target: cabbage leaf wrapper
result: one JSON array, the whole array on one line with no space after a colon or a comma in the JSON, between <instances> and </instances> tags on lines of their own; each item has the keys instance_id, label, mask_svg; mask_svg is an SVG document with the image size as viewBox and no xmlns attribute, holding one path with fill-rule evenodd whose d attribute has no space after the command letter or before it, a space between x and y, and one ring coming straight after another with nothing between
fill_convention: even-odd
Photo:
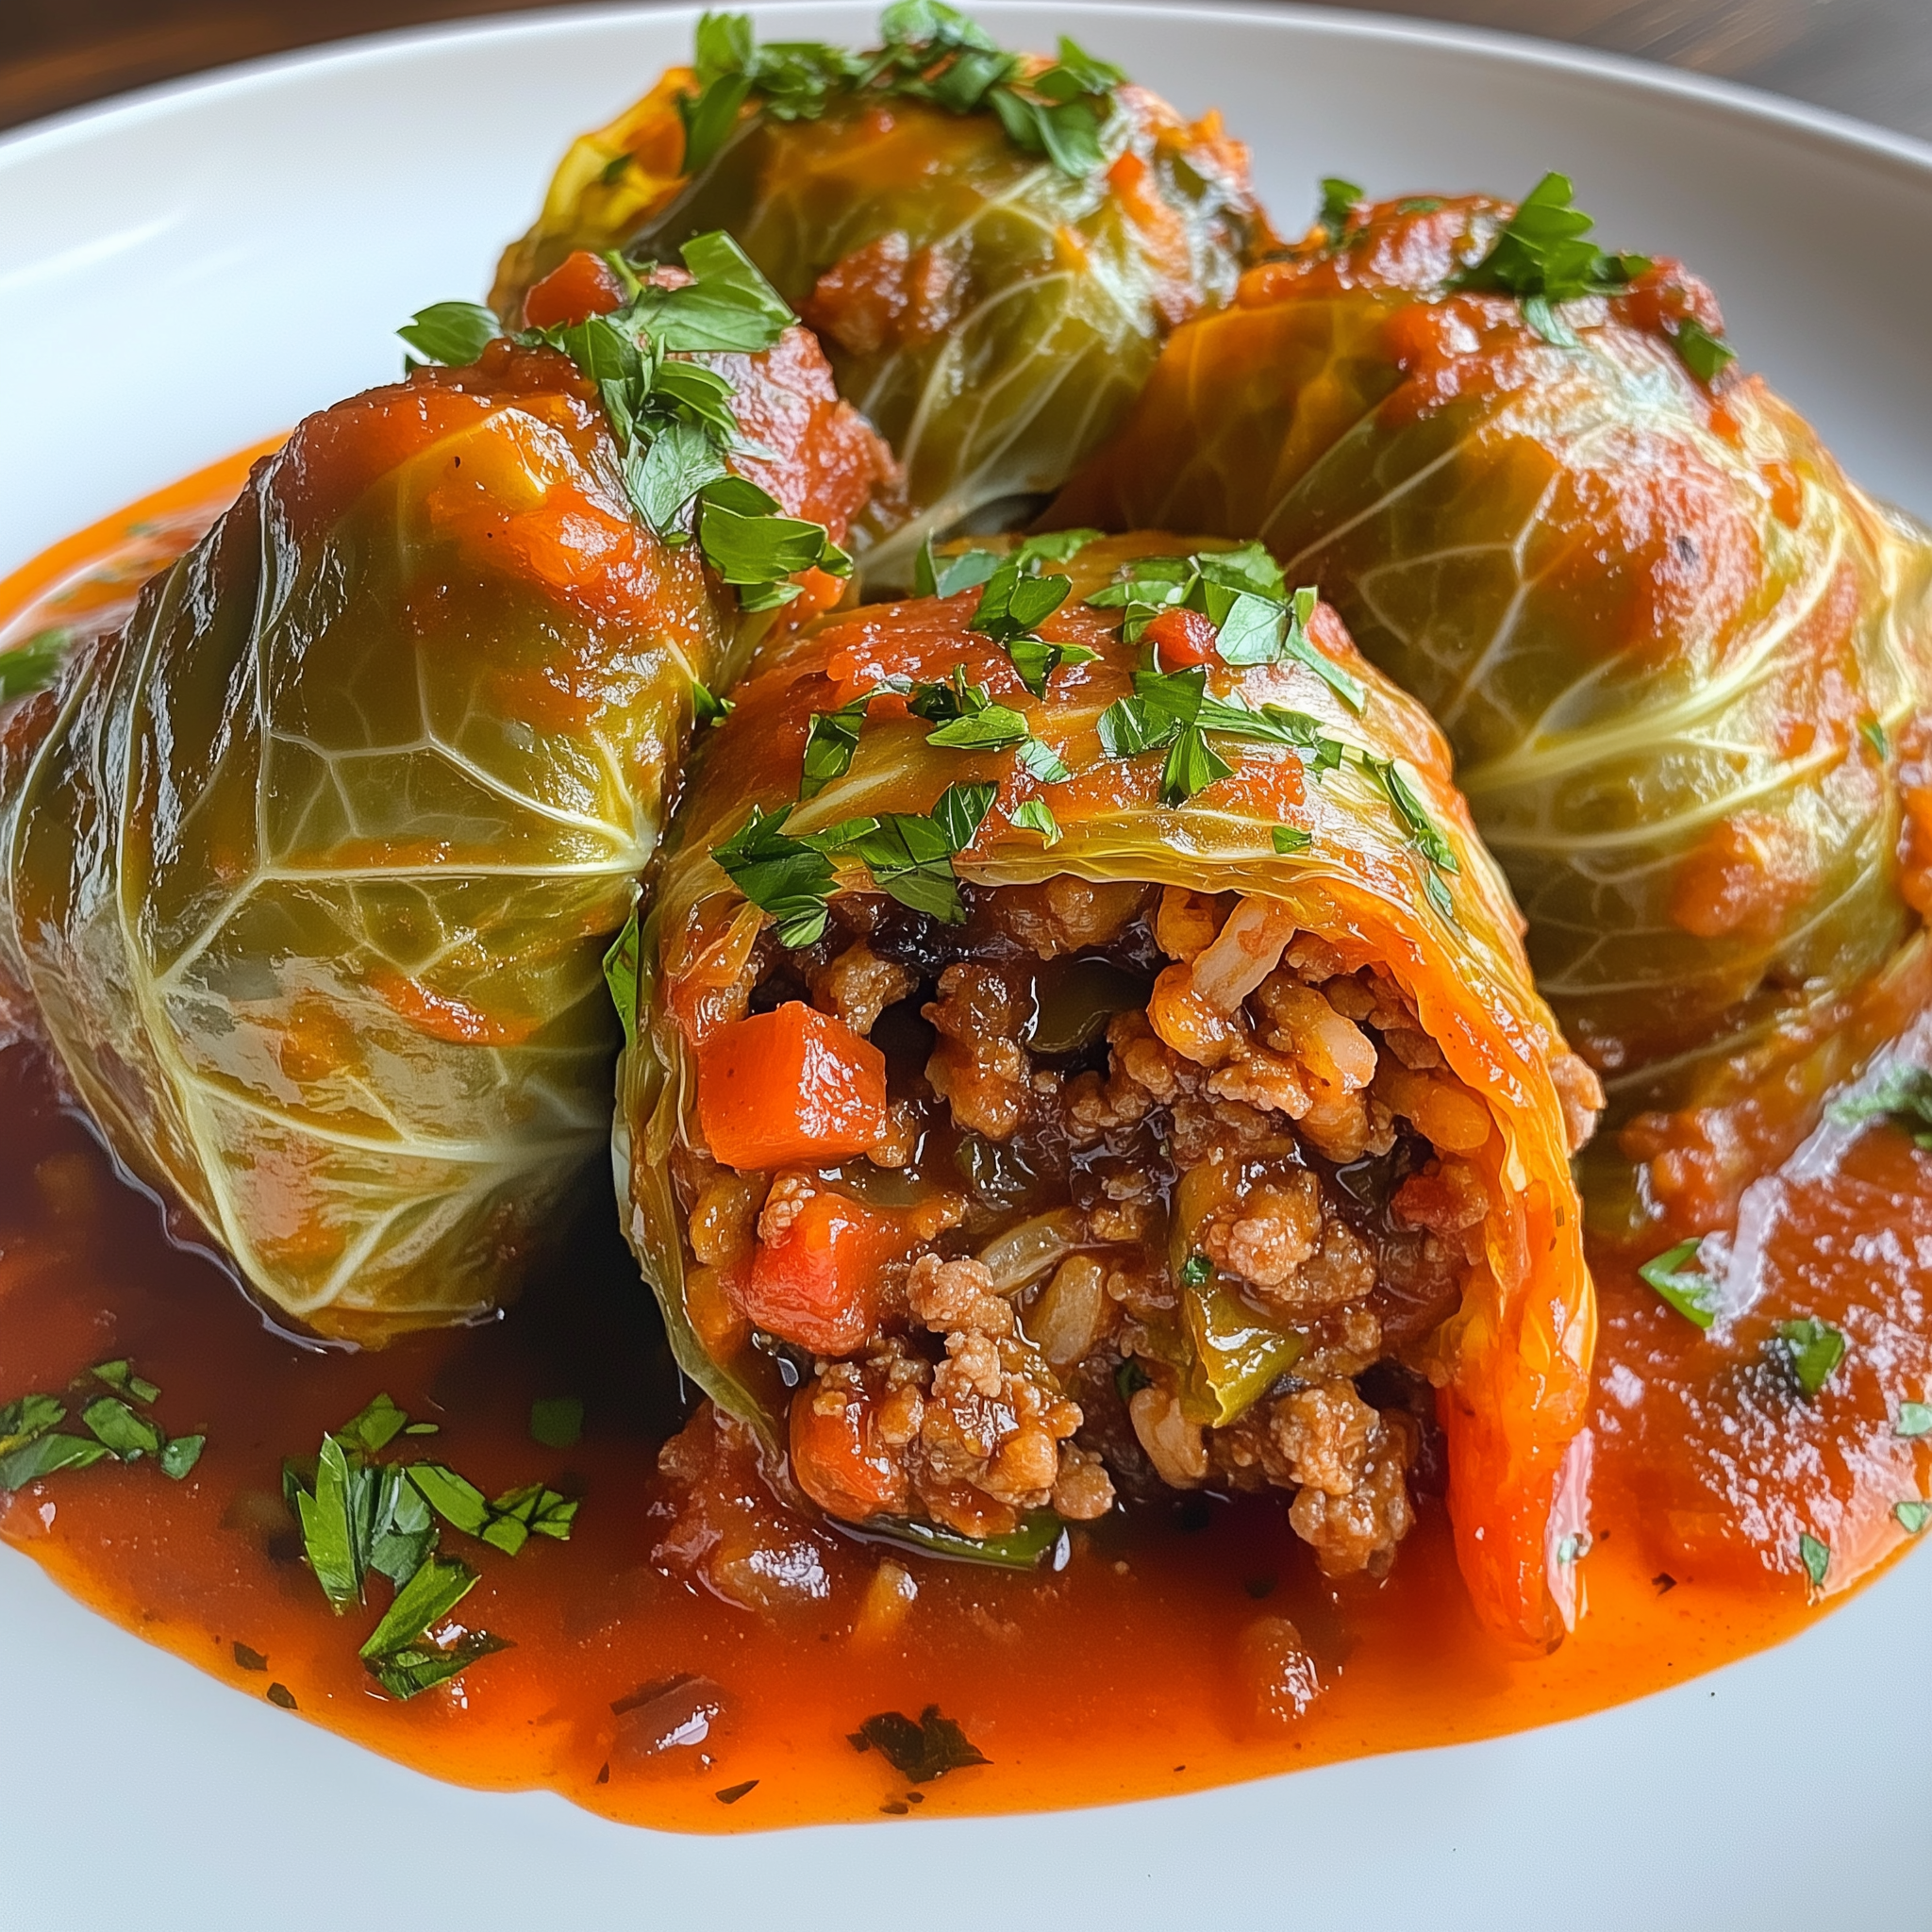
<instances>
[{"instance_id":1,"label":"cabbage leaf wrapper","mask_svg":"<svg viewBox=\"0 0 1932 1932\"><path fill-rule=\"evenodd\" d=\"M1173 337L1128 427L1074 483L1048 520L1124 528L1155 521L1265 541L1291 576L1318 577L1369 658L1425 704L1448 736L1476 824L1523 905L1538 982L1571 1039L1604 1076L1613 1126L1593 1147L1586 1191L1607 1232L1663 1213L1688 1232L1720 1224L1749 1180L1803 1139L1821 1101L1930 986L1920 931L1924 861L1901 836L1924 776L1920 740L1932 668L1932 536L1849 482L1806 422L1756 376L1740 376L1711 291L1674 262L1601 257L1594 291L1521 299L1480 271L1515 210L1474 197L1358 204L1284 259L1251 270L1233 307Z\"/></svg>"},{"instance_id":2,"label":"cabbage leaf wrapper","mask_svg":"<svg viewBox=\"0 0 1932 1932\"><path fill-rule=\"evenodd\" d=\"M1359 658L1336 615L1305 592L1287 628L1209 591L1207 623L1155 624L1122 588L1194 552L1202 573L1241 580L1214 542L1145 533L1081 542L1019 578L981 583L991 559L935 559L941 588L957 568L973 589L829 615L761 653L726 723L707 740L675 824L635 966L614 982L631 1037L621 1073L614 1167L628 1234L662 1306L680 1364L719 1406L783 1445L790 1402L793 1471L817 1500L827 1491L796 1469L811 1389L790 1394L798 1374L872 1374L777 1345L812 1332L756 1313L774 1222L768 1205L750 1262L719 1230L758 1205L742 1170L784 1160L727 1150L710 1057L734 1027L835 1026L774 1000L802 984L865 1031L848 994L883 975L898 989L956 955L981 975L1029 948L1052 985L1056 898L1139 907L1171 958L1173 922L1223 928L1218 958L1246 962L1232 987L1208 993L1204 952L1128 996L1109 996L1116 1046L1161 1053L1145 1023L1215 1025L1200 1001L1234 1006L1300 941L1327 974L1362 974L1432 1043L1404 1048L1456 1089L1470 1214L1443 1302L1388 1352L1448 1435L1450 1507L1471 1594L1490 1624L1518 1642L1546 1646L1572 1619L1574 1587L1549 1525L1587 1407L1596 1313L1568 1158L1599 1096L1532 986L1514 906L1451 782L1448 748L1422 708ZM1224 1153L1187 1172L1128 1233L1064 1205L1001 1209L1002 1187L1025 1187L1025 1159L988 1148L991 1074L931 1072L958 1124L966 1093L985 1132L961 1139L882 1026L890 1093L910 1093L920 1139L775 1183L780 1223L810 1188L839 1190L839 1210L872 1226L958 1195L967 1172L981 1206L939 1222L938 1255L975 1246L996 1290L1020 1295L1032 1345L1055 1350L1041 1274L1072 1251L1120 1241L1156 1286L1140 1327L1079 1368L1055 1367L1097 1427L1096 1389L1141 1415L1167 1395L1183 1457L1217 1451L1295 1388L1295 1363L1337 1396L1398 1325L1393 1308L1351 1367L1317 1369L1319 1327L1306 1331L1208 1257L1198 1193ZM1009 1104L1055 1107L1099 1076L1055 1071L1029 1085L1009 1072ZM1192 671L1162 672L1174 636L1213 637L1220 642ZM1257 1102L1228 1116L1261 1136L1291 1128ZM1197 722L1163 734L1158 713L1173 698ZM1013 1021L1035 1048L1062 1020ZM1291 1092L1294 1134L1313 1133L1316 1116ZM931 1514L957 1512L958 1491L941 1490ZM1383 1052L1377 1082L1407 1078ZM830 964L851 930L870 939Z\"/></svg>"},{"instance_id":3,"label":"cabbage leaf wrapper","mask_svg":"<svg viewBox=\"0 0 1932 1932\"><path fill-rule=\"evenodd\" d=\"M1126 414L1171 327L1231 299L1243 252L1259 229L1243 150L1211 114L1191 125L1149 91L1123 84L1104 98L1095 164L1076 175L1018 145L987 106L958 113L924 100L836 92L811 118L780 118L755 92L718 151L688 176L681 106L698 93L696 73L675 68L619 120L578 140L559 166L537 225L503 256L491 301L514 324L527 290L574 250L620 248L635 260L665 256L696 232L725 229L821 337L841 391L891 444L905 470L903 499L882 497L853 532L868 585L905 589L921 541L952 527L1011 527L1014 503L1052 492Z\"/></svg>"},{"instance_id":4,"label":"cabbage leaf wrapper","mask_svg":"<svg viewBox=\"0 0 1932 1932\"><path fill-rule=\"evenodd\" d=\"M694 688L728 677L738 647L791 613L745 621L693 543L667 544L633 516L597 390L557 350L494 341L471 367L424 370L307 418L196 547L147 588L128 624L75 657L57 685L9 708L0 765L0 978L25 991L67 1078L125 1166L187 1207L270 1309L325 1336L375 1343L404 1330L475 1319L505 1299L604 1139L617 1036L599 966L656 846L693 721ZM741 418L772 458L759 473L792 508L841 528L872 472L812 459L816 443L874 441L838 399L809 334L794 327L767 352L706 358L737 387ZM808 485L829 475L845 493L813 497Z\"/></svg>"}]
</instances>

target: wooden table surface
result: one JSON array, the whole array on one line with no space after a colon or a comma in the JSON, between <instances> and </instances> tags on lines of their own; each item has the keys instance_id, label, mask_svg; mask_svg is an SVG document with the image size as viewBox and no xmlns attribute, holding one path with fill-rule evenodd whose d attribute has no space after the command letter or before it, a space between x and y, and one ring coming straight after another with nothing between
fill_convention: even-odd
<instances>
[{"instance_id":1,"label":"wooden table surface","mask_svg":"<svg viewBox=\"0 0 1932 1932\"><path fill-rule=\"evenodd\" d=\"M1932 137L1932 0L1391 0L1375 10L1399 11L1561 39L1742 80L1923 136ZM236 60L388 27L525 8L533 0L0 0L0 126L11 125L125 90Z\"/></svg>"}]
</instances>

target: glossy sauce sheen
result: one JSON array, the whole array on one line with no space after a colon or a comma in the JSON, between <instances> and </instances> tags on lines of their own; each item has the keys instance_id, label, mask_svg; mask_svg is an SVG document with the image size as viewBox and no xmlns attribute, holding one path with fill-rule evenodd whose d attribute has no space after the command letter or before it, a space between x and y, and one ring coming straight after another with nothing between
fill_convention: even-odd
<instances>
[{"instance_id":1,"label":"glossy sauce sheen","mask_svg":"<svg viewBox=\"0 0 1932 1932\"><path fill-rule=\"evenodd\" d=\"M688 1413L655 1316L594 1174L571 1243L505 1318L486 1327L411 1338L378 1355L318 1349L277 1335L212 1259L169 1241L158 1204L120 1181L27 1041L0 1048L0 1396L64 1390L94 1363L124 1356L162 1391L153 1413L170 1435L207 1433L207 1452L179 1485L145 1463L63 1473L0 1500L0 1534L94 1609L235 1685L433 1774L484 1788L548 1787L613 1819L717 1831L846 1819L1052 1808L1198 1788L1324 1761L1509 1732L1626 1701L1782 1641L1909 1542L1891 1507L1932 1491L1932 1441L1894 1435L1898 1405L1932 1394L1932 1158L1883 1124L1837 1138L1747 1201L1754 1306L1707 1338L1604 1256L1591 1548L1579 1558L1589 1614L1552 1657L1514 1658L1478 1630L1457 1573L1441 1498L1426 1496L1387 1582L1323 1580L1277 1499L1193 1497L1072 1530L1062 1568L1020 1575L906 1557L917 1595L889 1589L880 1549L762 1515L754 1544L789 1586L766 1615L717 1599L652 1560L675 1510L656 1451ZM356 1657L388 1599L378 1579L365 1609L330 1614L280 1496L281 1458L307 1455L381 1391L441 1432L391 1449L445 1462L491 1493L541 1479L583 1500L568 1543L534 1539L514 1560L446 1529L442 1545L482 1573L458 1619L514 1644L407 1705L386 1699ZM147 569L186 544L240 482L242 458L105 525L0 588L0 638L108 608L135 569L124 533L133 522ZM916 1789L850 1736L873 1714L941 1707L990 1761ZM1772 1341L1777 1322L1811 1314L1844 1330L1851 1353L1816 1399L1800 1396ZM567 1394L586 1404L582 1441L559 1451L530 1440L530 1403ZM1809 1591L1797 1546L1806 1531L1832 1549L1823 1592ZM1283 1667L1281 1619L1299 1629L1320 1689ZM657 1746L679 1696L707 1714ZM708 1682L617 1711L671 1678Z\"/></svg>"}]
</instances>

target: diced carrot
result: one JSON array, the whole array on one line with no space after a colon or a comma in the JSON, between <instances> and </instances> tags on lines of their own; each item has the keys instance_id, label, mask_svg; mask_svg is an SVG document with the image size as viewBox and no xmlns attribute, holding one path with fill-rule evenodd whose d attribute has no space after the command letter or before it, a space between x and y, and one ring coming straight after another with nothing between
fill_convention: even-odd
<instances>
[{"instance_id":1,"label":"diced carrot","mask_svg":"<svg viewBox=\"0 0 1932 1932\"><path fill-rule=\"evenodd\" d=\"M575 325L596 314L608 313L624 305L623 286L614 271L595 254L581 249L571 254L556 270L530 288L524 301L525 317L529 327L538 328Z\"/></svg>"},{"instance_id":2,"label":"diced carrot","mask_svg":"<svg viewBox=\"0 0 1932 1932\"><path fill-rule=\"evenodd\" d=\"M758 1243L748 1274L734 1291L747 1320L766 1332L827 1356L844 1355L858 1347L875 1327L883 1271L890 1262L902 1258L917 1242L895 1216L876 1212L836 1192L821 1191L808 1195L781 1237Z\"/></svg>"},{"instance_id":3,"label":"diced carrot","mask_svg":"<svg viewBox=\"0 0 1932 1932\"><path fill-rule=\"evenodd\" d=\"M808 1496L831 1515L858 1523L878 1514L903 1512L908 1489L904 1470L874 1442L872 1423L874 1405L867 1396L849 1396L841 1406L820 1405L821 1393L814 1386L801 1390L793 1400L789 1420L792 1472Z\"/></svg>"},{"instance_id":4,"label":"diced carrot","mask_svg":"<svg viewBox=\"0 0 1932 1932\"><path fill-rule=\"evenodd\" d=\"M797 1001L721 1026L705 1042L698 1055L698 1116L712 1158L740 1170L827 1164L865 1151L878 1140L886 1124L886 1068L883 1055L838 1020Z\"/></svg>"},{"instance_id":5,"label":"diced carrot","mask_svg":"<svg viewBox=\"0 0 1932 1932\"><path fill-rule=\"evenodd\" d=\"M1212 660L1216 652L1217 634L1213 624L1203 614L1191 609L1171 607L1158 612L1146 625L1141 638L1155 648L1158 664L1163 669L1193 667Z\"/></svg>"}]
</instances>

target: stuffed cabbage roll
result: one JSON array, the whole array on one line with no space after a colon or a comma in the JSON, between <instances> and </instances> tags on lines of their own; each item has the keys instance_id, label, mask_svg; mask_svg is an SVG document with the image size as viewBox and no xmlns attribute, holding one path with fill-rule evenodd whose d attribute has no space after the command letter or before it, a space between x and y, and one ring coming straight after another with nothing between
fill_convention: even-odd
<instances>
[{"instance_id":1,"label":"stuffed cabbage roll","mask_svg":"<svg viewBox=\"0 0 1932 1932\"><path fill-rule=\"evenodd\" d=\"M1364 203L1335 182L1324 223L1294 251L1248 274L1235 307L1176 333L1126 430L1069 489L1054 518L1126 528L1156 521L1264 541L1291 574L1321 578L1368 657L1428 707L1450 739L1475 821L1524 906L1539 983L1575 1045L1604 1075L1624 1154L1650 1162L1639 1192L1622 1163L1601 1162L1593 1188L1609 1224L1664 1208L1692 1231L1721 1221L1740 1188L1803 1136L1820 1098L1925 990L1918 861L1901 861L1902 762L1916 784L1915 723L1926 709L1932 637L1932 543L1924 528L1852 486L1798 413L1738 367L1711 291L1676 263L1601 254L1557 176L1518 208L1481 197Z\"/></svg>"},{"instance_id":2,"label":"stuffed cabbage roll","mask_svg":"<svg viewBox=\"0 0 1932 1932\"><path fill-rule=\"evenodd\" d=\"M619 121L578 141L559 168L537 226L504 256L492 299L506 319L519 318L525 289L574 248L660 254L701 229L726 228L821 336L842 392L892 444L906 469L902 498L882 501L857 533L869 582L903 587L923 536L976 516L975 528L999 527L1015 501L1053 491L1125 413L1172 326L1231 297L1241 251L1258 229L1243 152L1212 114L1190 126L1162 101L1065 40L1057 59L1008 55L951 8L921 3L887 8L878 51L753 40L746 16L708 15L699 28L695 68L674 70Z\"/></svg>"},{"instance_id":3,"label":"stuffed cabbage roll","mask_svg":"<svg viewBox=\"0 0 1932 1932\"><path fill-rule=\"evenodd\" d=\"M321 1334L364 1341L481 1315L504 1298L607 1132L616 1032L599 966L655 846L692 721L752 628L788 621L786 571L841 560L832 545L884 460L870 431L837 400L823 358L738 258L697 250L697 265L631 292L594 285L546 339L493 340L484 311L443 304L409 331L420 348L464 366L426 368L306 419L199 544L145 591L130 622L80 652L53 687L13 707L0 737L0 976L26 994L70 1083L126 1166L188 1207L271 1309ZM698 494L652 525L641 512L668 448ZM764 456L731 474L692 403L757 437Z\"/></svg>"},{"instance_id":4,"label":"stuffed cabbage roll","mask_svg":"<svg viewBox=\"0 0 1932 1932\"><path fill-rule=\"evenodd\" d=\"M620 1082L619 1181L633 1240L687 1373L729 1414L788 1451L796 1486L829 1516L924 1548L1023 1562L1071 1520L1206 1484L1277 1490L1324 1570L1382 1572L1409 1524L1424 1441L1447 1430L1450 1506L1473 1597L1496 1629L1540 1645L1561 1634L1571 1591L1549 1525L1560 1471L1585 1410L1595 1316L1568 1160L1600 1097L1532 989L1512 905L1450 783L1447 749L1423 711L1366 665L1313 591L1290 592L1263 552L1157 535L1089 541L1078 536L925 561L932 596L835 615L764 655L693 772L650 920L612 980L633 1033Z\"/></svg>"}]
</instances>

